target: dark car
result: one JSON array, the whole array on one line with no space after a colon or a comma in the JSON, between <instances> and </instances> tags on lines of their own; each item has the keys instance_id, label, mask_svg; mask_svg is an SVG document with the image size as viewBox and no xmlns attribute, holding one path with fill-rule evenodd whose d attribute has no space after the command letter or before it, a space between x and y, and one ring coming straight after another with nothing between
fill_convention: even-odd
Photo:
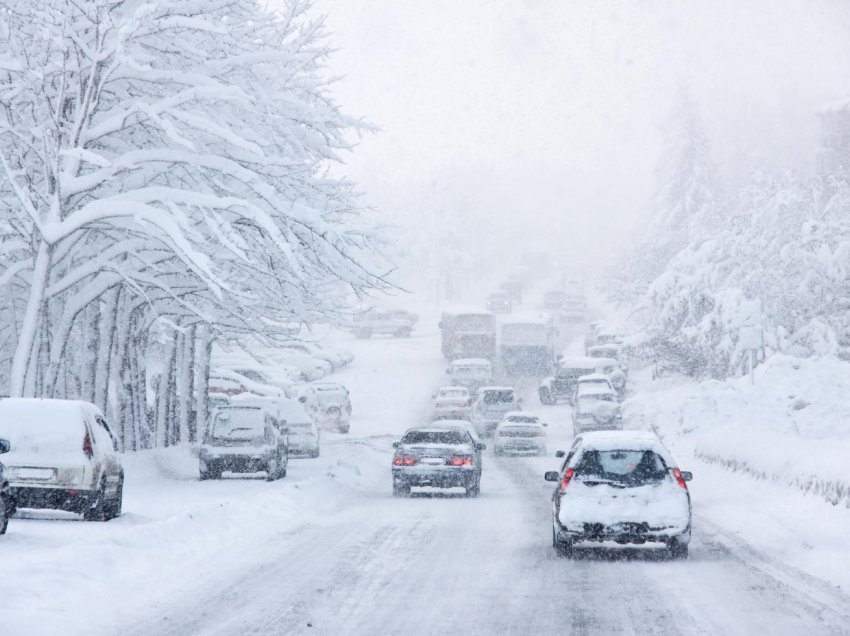
<instances>
[{"instance_id":1,"label":"dark car","mask_svg":"<svg viewBox=\"0 0 850 636\"><path fill-rule=\"evenodd\" d=\"M572 403L578 379L589 374L601 372L609 367L616 365L616 361L606 359L586 357L572 357L568 358L560 357L554 375L543 379L538 388L538 395L541 404L552 405L562 401L566 401Z\"/></svg>"},{"instance_id":2,"label":"dark car","mask_svg":"<svg viewBox=\"0 0 850 636\"><path fill-rule=\"evenodd\" d=\"M393 491L394 496L409 496L412 487L464 488L467 496L477 496L480 492L481 468L481 451L485 449L485 445L475 441L469 432L459 427L453 426L448 428L433 427L412 429L408 430L400 441L393 444L395 451L392 463Z\"/></svg>"},{"instance_id":3,"label":"dark car","mask_svg":"<svg viewBox=\"0 0 850 636\"><path fill-rule=\"evenodd\" d=\"M512 300L506 292L494 292L488 296L486 303L486 310L496 314L504 314L511 313L513 308Z\"/></svg>"},{"instance_id":4,"label":"dark car","mask_svg":"<svg viewBox=\"0 0 850 636\"><path fill-rule=\"evenodd\" d=\"M265 472L269 481L286 476L288 464L288 440L278 431L274 417L265 409L253 405L220 407L213 412L199 454L199 464L200 480L220 479L224 471L243 473Z\"/></svg>"},{"instance_id":5,"label":"dark car","mask_svg":"<svg viewBox=\"0 0 850 636\"><path fill-rule=\"evenodd\" d=\"M8 526L9 519L15 511L15 501L10 489L8 481L5 479L3 463L0 463L0 534L5 534ZM10 451L10 444L8 440L0 439L0 454L4 454Z\"/></svg>"}]
</instances>

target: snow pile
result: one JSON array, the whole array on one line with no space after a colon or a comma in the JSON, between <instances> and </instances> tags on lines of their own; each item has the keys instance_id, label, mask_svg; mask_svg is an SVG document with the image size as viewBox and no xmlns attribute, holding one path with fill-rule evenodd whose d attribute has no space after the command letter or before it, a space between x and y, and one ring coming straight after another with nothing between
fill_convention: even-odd
<instances>
[{"instance_id":1,"label":"snow pile","mask_svg":"<svg viewBox=\"0 0 850 636\"><path fill-rule=\"evenodd\" d=\"M706 461L719 464L734 471L745 472L759 479L767 479L817 495L834 504L842 503L850 508L850 479L845 466L850 453L850 402L845 398L850 392L850 365L831 357L816 359L801 359L777 354L757 369L755 386L746 377L724 382L712 381L701 383L696 390L682 405L679 423L681 433L693 436L696 456Z\"/></svg>"}]
</instances>

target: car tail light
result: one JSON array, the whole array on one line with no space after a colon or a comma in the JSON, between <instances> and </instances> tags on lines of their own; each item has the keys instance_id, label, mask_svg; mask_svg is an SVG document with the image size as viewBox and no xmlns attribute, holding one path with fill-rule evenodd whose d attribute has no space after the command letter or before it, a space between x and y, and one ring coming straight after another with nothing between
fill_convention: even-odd
<instances>
[{"instance_id":1,"label":"car tail light","mask_svg":"<svg viewBox=\"0 0 850 636\"><path fill-rule=\"evenodd\" d=\"M456 456L448 458L447 464L451 466L472 466L473 460L471 456L466 455L462 456Z\"/></svg>"},{"instance_id":2,"label":"car tail light","mask_svg":"<svg viewBox=\"0 0 850 636\"><path fill-rule=\"evenodd\" d=\"M687 490L687 485L685 480L682 475L680 470L678 468L674 468L672 472L679 486Z\"/></svg>"},{"instance_id":3,"label":"car tail light","mask_svg":"<svg viewBox=\"0 0 850 636\"><path fill-rule=\"evenodd\" d=\"M562 478L560 488L561 492L564 492L568 486L575 473L574 468L569 468L564 474Z\"/></svg>"},{"instance_id":4,"label":"car tail light","mask_svg":"<svg viewBox=\"0 0 850 636\"><path fill-rule=\"evenodd\" d=\"M87 458L91 459L93 455L93 451L92 446L91 439L90 435L88 431L86 431L82 445L82 449Z\"/></svg>"},{"instance_id":5,"label":"car tail light","mask_svg":"<svg viewBox=\"0 0 850 636\"><path fill-rule=\"evenodd\" d=\"M401 454L395 456L393 460L393 465L398 466L412 466L417 463L416 458L412 455L405 454Z\"/></svg>"}]
</instances>

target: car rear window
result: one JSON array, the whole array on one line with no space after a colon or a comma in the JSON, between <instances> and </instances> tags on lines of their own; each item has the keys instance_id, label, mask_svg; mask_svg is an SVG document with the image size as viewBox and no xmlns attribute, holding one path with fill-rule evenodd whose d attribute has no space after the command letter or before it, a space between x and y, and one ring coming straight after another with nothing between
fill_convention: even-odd
<instances>
[{"instance_id":1,"label":"car rear window","mask_svg":"<svg viewBox=\"0 0 850 636\"><path fill-rule=\"evenodd\" d=\"M513 390L490 390L483 393L483 403L488 405L508 404L514 402L514 394Z\"/></svg>"},{"instance_id":2,"label":"car rear window","mask_svg":"<svg viewBox=\"0 0 850 636\"><path fill-rule=\"evenodd\" d=\"M457 445L470 442L468 434L458 431L411 431L406 434L402 440L402 443L411 445L416 444L438 444Z\"/></svg>"},{"instance_id":3,"label":"car rear window","mask_svg":"<svg viewBox=\"0 0 850 636\"><path fill-rule=\"evenodd\" d=\"M240 408L238 409L224 409L217 412L213 415L212 437L221 440L233 441L262 442L265 434L265 414L260 408Z\"/></svg>"},{"instance_id":4,"label":"car rear window","mask_svg":"<svg viewBox=\"0 0 850 636\"><path fill-rule=\"evenodd\" d=\"M591 483L595 480L601 480L621 483L625 485L640 485L659 482L668 476L666 464L661 456L650 450L613 450L603 451L584 451L576 467L576 474L582 481Z\"/></svg>"}]
</instances>

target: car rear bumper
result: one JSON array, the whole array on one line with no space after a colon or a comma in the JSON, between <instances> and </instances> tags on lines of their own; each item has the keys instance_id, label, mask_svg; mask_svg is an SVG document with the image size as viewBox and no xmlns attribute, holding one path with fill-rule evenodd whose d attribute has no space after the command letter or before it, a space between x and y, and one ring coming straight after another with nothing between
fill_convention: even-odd
<instances>
[{"instance_id":1,"label":"car rear bumper","mask_svg":"<svg viewBox=\"0 0 850 636\"><path fill-rule=\"evenodd\" d=\"M223 456L202 458L200 461L200 469L205 472L212 470L217 472L222 471L245 473L262 472L267 470L270 459L269 457L259 457L244 455L227 455Z\"/></svg>"},{"instance_id":2,"label":"car rear bumper","mask_svg":"<svg viewBox=\"0 0 850 636\"><path fill-rule=\"evenodd\" d=\"M50 509L81 513L85 511L96 497L98 492L91 490L82 490L66 488L20 487L12 487L11 493L18 508Z\"/></svg>"},{"instance_id":3,"label":"car rear bumper","mask_svg":"<svg viewBox=\"0 0 850 636\"><path fill-rule=\"evenodd\" d=\"M477 481L477 472L472 468L443 468L439 469L431 468L407 468L403 469L393 468L392 473L394 482L414 487L430 486L442 488L455 487L469 487Z\"/></svg>"},{"instance_id":4,"label":"car rear bumper","mask_svg":"<svg viewBox=\"0 0 850 636\"><path fill-rule=\"evenodd\" d=\"M534 439L528 440L508 439L504 441L497 437L495 445L495 449L500 452L514 453L533 452L539 452L545 448L545 440L538 441Z\"/></svg>"},{"instance_id":5,"label":"car rear bumper","mask_svg":"<svg viewBox=\"0 0 850 636\"><path fill-rule=\"evenodd\" d=\"M683 525L679 524L659 527L653 526L646 522L622 522L610 524L604 524L596 522L579 523L571 522L568 528L564 526L556 518L555 525L555 530L559 540L564 541L568 540L576 542L595 542L599 543L607 541L616 542L622 544L669 543L674 540L684 544L690 543L691 531L690 522Z\"/></svg>"}]
</instances>

